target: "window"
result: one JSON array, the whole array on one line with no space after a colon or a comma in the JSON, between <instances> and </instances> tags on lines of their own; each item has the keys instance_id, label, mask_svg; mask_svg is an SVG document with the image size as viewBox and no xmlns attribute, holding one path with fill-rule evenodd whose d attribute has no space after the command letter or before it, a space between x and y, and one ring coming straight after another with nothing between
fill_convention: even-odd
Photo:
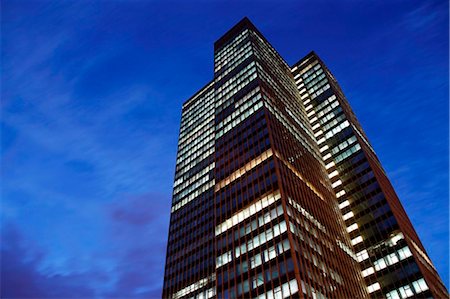
<instances>
[{"instance_id":1,"label":"window","mask_svg":"<svg viewBox=\"0 0 450 299\"><path fill-rule=\"evenodd\" d=\"M368 287L368 292L371 293L376 292L374 291L380 290L381 287L379 283L377 282L369 286Z\"/></svg>"}]
</instances>

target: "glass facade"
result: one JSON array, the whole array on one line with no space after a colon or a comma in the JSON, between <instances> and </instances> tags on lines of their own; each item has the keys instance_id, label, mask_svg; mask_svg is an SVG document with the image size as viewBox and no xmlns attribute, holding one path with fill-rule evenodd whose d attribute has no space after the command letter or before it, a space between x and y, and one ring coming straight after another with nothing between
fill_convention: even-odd
<instances>
[{"instance_id":1,"label":"glass facade","mask_svg":"<svg viewBox=\"0 0 450 299\"><path fill-rule=\"evenodd\" d=\"M214 79L183 104L162 298L366 298L373 296L392 298L421 295L425 297L435 295L430 277L435 273L423 248L409 223L408 232L403 232L396 219L398 213L407 219L405 214L392 212L399 204L390 210L387 198L394 190L382 189L388 182L378 161L361 129L332 76L320 60L313 53L291 68L246 17L214 44ZM423 259L430 274L423 274L418 258Z\"/></svg>"},{"instance_id":2,"label":"glass facade","mask_svg":"<svg viewBox=\"0 0 450 299\"><path fill-rule=\"evenodd\" d=\"M363 130L337 82L320 58L313 51L293 66L292 71L301 99L300 105L304 105L326 168L338 201L353 248L361 267L363 276L372 298L448 298L448 293L419 239Z\"/></svg>"}]
</instances>

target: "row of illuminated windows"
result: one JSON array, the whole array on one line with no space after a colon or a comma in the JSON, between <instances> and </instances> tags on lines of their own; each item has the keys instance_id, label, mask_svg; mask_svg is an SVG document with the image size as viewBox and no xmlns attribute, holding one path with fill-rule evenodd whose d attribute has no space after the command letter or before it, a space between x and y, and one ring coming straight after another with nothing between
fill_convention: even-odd
<instances>
[{"instance_id":1,"label":"row of illuminated windows","mask_svg":"<svg viewBox=\"0 0 450 299\"><path fill-rule=\"evenodd\" d=\"M186 109L182 111L181 123L180 128L180 138L181 138L188 133L191 127L195 127L194 123L195 124L202 121L206 114L210 112L213 107L215 101L214 92L213 88L208 87L209 91L204 95L196 99L195 103L191 105Z\"/></svg>"},{"instance_id":2,"label":"row of illuminated windows","mask_svg":"<svg viewBox=\"0 0 450 299\"><path fill-rule=\"evenodd\" d=\"M202 193L204 192L215 185L214 179L212 179L212 180L208 182L208 181L198 187L197 190L196 190L188 196L184 198L173 206L172 205L171 211L172 213L181 208L185 205L190 202Z\"/></svg>"},{"instance_id":3,"label":"row of illuminated windows","mask_svg":"<svg viewBox=\"0 0 450 299\"><path fill-rule=\"evenodd\" d=\"M249 40L248 42L227 58L227 59L223 65L224 66L225 66L231 62L232 62L222 73L215 78L216 83L217 82L219 81L236 68L242 62L253 54L252 45L252 44Z\"/></svg>"},{"instance_id":4,"label":"row of illuminated windows","mask_svg":"<svg viewBox=\"0 0 450 299\"><path fill-rule=\"evenodd\" d=\"M306 88L310 88L308 90L309 93L311 93L318 89L323 83L327 82L326 76L323 72L321 75L317 77L313 80L310 83L306 84ZM323 80L324 79L326 80Z\"/></svg>"},{"instance_id":5,"label":"row of illuminated windows","mask_svg":"<svg viewBox=\"0 0 450 299\"><path fill-rule=\"evenodd\" d=\"M206 147L194 152L187 158L182 162L176 164L176 176L179 177L183 175L198 165L198 163L202 161L214 153L215 150L214 147L208 148Z\"/></svg>"},{"instance_id":6,"label":"row of illuminated windows","mask_svg":"<svg viewBox=\"0 0 450 299\"><path fill-rule=\"evenodd\" d=\"M255 65L255 61L253 61L247 65L235 75L219 86L221 87L216 88L215 93L217 97L217 95L221 98L221 94L225 94L241 82L245 80L245 77L250 75L254 72L256 71Z\"/></svg>"},{"instance_id":7,"label":"row of illuminated windows","mask_svg":"<svg viewBox=\"0 0 450 299\"><path fill-rule=\"evenodd\" d=\"M367 287L367 289L369 293L369 294L379 290L381 289L381 285L377 282L376 282L372 284Z\"/></svg>"},{"instance_id":8,"label":"row of illuminated windows","mask_svg":"<svg viewBox=\"0 0 450 299\"><path fill-rule=\"evenodd\" d=\"M338 101L336 99L335 95L332 95L332 96L322 103L323 105L324 103L327 104L323 106L319 108L320 107L316 107L315 111L318 118L322 118L322 116L333 110L333 109L339 105Z\"/></svg>"},{"instance_id":9,"label":"row of illuminated windows","mask_svg":"<svg viewBox=\"0 0 450 299\"><path fill-rule=\"evenodd\" d=\"M319 241L326 247L333 251L333 246L329 240L320 236L319 235L316 229L308 224L309 223L303 219L305 218L300 218L293 214L291 211L290 207L288 205L287 210L287 214L291 217L302 227L312 236L313 236Z\"/></svg>"},{"instance_id":10,"label":"row of illuminated windows","mask_svg":"<svg viewBox=\"0 0 450 299\"><path fill-rule=\"evenodd\" d=\"M274 208L263 215L258 217L258 219L256 219L242 227L234 233L236 242L239 238L240 238L254 231L268 223L272 220L274 220L283 214L283 210L281 205L278 205L280 206ZM219 244L218 247L220 250L226 243L226 241L231 242L230 237L226 240L222 240L222 242L218 241ZM224 239L226 239L226 235L225 237L224 235Z\"/></svg>"},{"instance_id":11,"label":"row of illuminated windows","mask_svg":"<svg viewBox=\"0 0 450 299\"><path fill-rule=\"evenodd\" d=\"M339 247L340 248L351 257L355 260L357 261L357 256L350 247L349 248L346 244L339 240L336 240L337 243Z\"/></svg>"},{"instance_id":12,"label":"row of illuminated windows","mask_svg":"<svg viewBox=\"0 0 450 299\"><path fill-rule=\"evenodd\" d=\"M214 87L213 89L214 82L212 79L210 82L196 93L192 97L182 104L182 116L184 117L188 115L196 115L193 110L198 110L200 103L202 103L207 100L214 99Z\"/></svg>"},{"instance_id":13,"label":"row of illuminated windows","mask_svg":"<svg viewBox=\"0 0 450 299\"><path fill-rule=\"evenodd\" d=\"M215 53L216 68L220 68L221 66L222 59L224 59L232 50L233 52L236 47L236 46L248 36L248 30L246 29L238 35L226 45L224 46L219 50Z\"/></svg>"},{"instance_id":14,"label":"row of illuminated windows","mask_svg":"<svg viewBox=\"0 0 450 299\"><path fill-rule=\"evenodd\" d=\"M257 299L281 299L289 297L294 295L298 293L298 286L297 281L294 279L288 282L287 282L282 285L277 287L272 290L269 290L264 293L260 295L259 295Z\"/></svg>"},{"instance_id":15,"label":"row of illuminated windows","mask_svg":"<svg viewBox=\"0 0 450 299\"><path fill-rule=\"evenodd\" d=\"M248 72L244 75L244 76L240 78L239 83L233 84L234 85L228 87L227 90L217 94L217 98L216 107L218 107L229 100L230 96L231 97L252 81L258 77L258 75L255 68L253 68Z\"/></svg>"},{"instance_id":16,"label":"row of illuminated windows","mask_svg":"<svg viewBox=\"0 0 450 299\"><path fill-rule=\"evenodd\" d=\"M195 294L195 296L190 298L194 299L206 299L213 298L215 296L216 292L215 286L211 288L206 290L202 292Z\"/></svg>"},{"instance_id":17,"label":"row of illuminated windows","mask_svg":"<svg viewBox=\"0 0 450 299\"><path fill-rule=\"evenodd\" d=\"M261 49L265 50L265 52L269 53L273 56L270 57L274 57L278 63L282 64L286 69L290 70L290 67L278 53L269 43L265 41L257 34L253 32L251 32L251 35L256 37L258 43Z\"/></svg>"},{"instance_id":18,"label":"row of illuminated windows","mask_svg":"<svg viewBox=\"0 0 450 299\"><path fill-rule=\"evenodd\" d=\"M390 292L386 294L386 299L403 299L408 298L421 293L428 290L429 288L424 279L422 278L418 280L411 283L413 284L408 284Z\"/></svg>"},{"instance_id":19,"label":"row of illuminated windows","mask_svg":"<svg viewBox=\"0 0 450 299\"><path fill-rule=\"evenodd\" d=\"M216 236L226 231L232 227L240 223L246 219L257 213L266 207L270 205L281 198L279 190L267 195L253 203L244 209L234 215L220 224L216 226L215 231Z\"/></svg>"},{"instance_id":20,"label":"row of illuminated windows","mask_svg":"<svg viewBox=\"0 0 450 299\"><path fill-rule=\"evenodd\" d=\"M322 224L316 219L305 209L299 204L295 201L288 197L288 202L298 211L307 219L325 233L326 233L326 230L324 225Z\"/></svg>"},{"instance_id":21,"label":"row of illuminated windows","mask_svg":"<svg viewBox=\"0 0 450 299\"><path fill-rule=\"evenodd\" d=\"M214 163L212 163L212 164L205 168L200 172L196 174L183 183L177 187L174 188L173 195L177 194L181 197L189 193L194 189L205 182L210 179L209 174L214 168ZM182 194L180 192L183 190Z\"/></svg>"},{"instance_id":22,"label":"row of illuminated windows","mask_svg":"<svg viewBox=\"0 0 450 299\"><path fill-rule=\"evenodd\" d=\"M304 79L308 78L311 74L320 69L320 65L318 61L316 60L312 62L309 65L302 69L299 73L303 79Z\"/></svg>"},{"instance_id":23,"label":"row of illuminated windows","mask_svg":"<svg viewBox=\"0 0 450 299\"><path fill-rule=\"evenodd\" d=\"M262 101L258 101L262 98L260 94L257 94L251 101L256 103L252 106L250 104L244 108L250 108L242 112L243 113L239 112L241 114L240 115L236 117L233 121L218 131L217 130L215 138L218 139L235 127L254 113L263 106L263 105ZM239 111L241 110L240 108Z\"/></svg>"},{"instance_id":24,"label":"row of illuminated windows","mask_svg":"<svg viewBox=\"0 0 450 299\"><path fill-rule=\"evenodd\" d=\"M334 159L335 163L338 163L343 160L355 153L359 151L361 148L359 144L358 143L356 144L341 154L335 157Z\"/></svg>"},{"instance_id":25,"label":"row of illuminated windows","mask_svg":"<svg viewBox=\"0 0 450 299\"><path fill-rule=\"evenodd\" d=\"M325 85L328 83L328 79L326 78L324 73L321 77L320 75L321 80L314 83L316 83L316 84L312 86L312 87L308 89L308 93L311 94L315 94L313 93L319 90Z\"/></svg>"},{"instance_id":26,"label":"row of illuminated windows","mask_svg":"<svg viewBox=\"0 0 450 299\"><path fill-rule=\"evenodd\" d=\"M251 49L251 42L249 38L244 38L246 39L239 40L235 46L226 54L227 55L222 57L218 60L216 56L215 61L215 73L219 72L221 70L225 69L229 70L233 68L229 65L229 64L245 54L244 53L250 49Z\"/></svg>"},{"instance_id":27,"label":"row of illuminated windows","mask_svg":"<svg viewBox=\"0 0 450 299\"><path fill-rule=\"evenodd\" d=\"M314 139L312 134L311 133L310 129L306 127L304 123L298 118L298 114L302 115L301 114L301 112L297 112L299 113L297 114L292 113L290 109L287 107L285 107L285 109L288 113L293 119L303 130L305 132L313 139Z\"/></svg>"},{"instance_id":28,"label":"row of illuminated windows","mask_svg":"<svg viewBox=\"0 0 450 299\"><path fill-rule=\"evenodd\" d=\"M190 141L196 139L203 134L202 132L214 123L214 107L205 108L200 117L195 119L195 121L189 127L181 128L181 129L178 141L179 143L179 147L184 145L188 139L190 143Z\"/></svg>"},{"instance_id":29,"label":"row of illuminated windows","mask_svg":"<svg viewBox=\"0 0 450 299\"><path fill-rule=\"evenodd\" d=\"M212 80L204 87L199 91L192 97L182 105L182 116L185 116L195 114L193 110L197 109L198 109L200 105L203 101L211 99L211 94L213 97L214 93L214 88L212 88L214 83L214 81ZM193 107L197 108L193 109Z\"/></svg>"},{"instance_id":30,"label":"row of illuminated windows","mask_svg":"<svg viewBox=\"0 0 450 299\"><path fill-rule=\"evenodd\" d=\"M310 94L310 98L313 99L315 98L330 88L330 85L328 84L325 85L313 93Z\"/></svg>"},{"instance_id":31,"label":"row of illuminated windows","mask_svg":"<svg viewBox=\"0 0 450 299\"><path fill-rule=\"evenodd\" d=\"M225 141L226 147L216 148L216 155L217 167L216 178L220 180L229 175L233 171L241 166L245 162L255 157L270 147L270 142L268 134L268 129L263 120L260 120L258 124L244 129L244 131L241 126L238 131L242 133L233 136L237 136L237 138L227 138L232 136L228 135ZM262 111L257 114L262 114ZM255 119L259 116L257 116L252 119ZM249 122L244 123L248 124Z\"/></svg>"},{"instance_id":32,"label":"row of illuminated windows","mask_svg":"<svg viewBox=\"0 0 450 299\"><path fill-rule=\"evenodd\" d=\"M264 152L257 157L250 161L240 168L221 181L216 185L215 190L216 192L223 188L253 169L260 164L271 157L273 153L271 148L270 148Z\"/></svg>"},{"instance_id":33,"label":"row of illuminated windows","mask_svg":"<svg viewBox=\"0 0 450 299\"><path fill-rule=\"evenodd\" d=\"M271 104L269 99L264 95L264 99L266 99L265 103L265 107L272 113L272 115L276 117L278 121L280 121L283 126L302 144L304 148L308 150L314 157L320 161L321 157L319 157L314 149L304 137L300 135L299 131L293 127L283 114L273 105Z\"/></svg>"},{"instance_id":34,"label":"row of illuminated windows","mask_svg":"<svg viewBox=\"0 0 450 299\"><path fill-rule=\"evenodd\" d=\"M289 240L287 239L286 239L281 242L275 245L270 247L262 252L255 255L250 258L250 268L253 269L264 263L265 263L275 258L279 255L289 250L290 248Z\"/></svg>"},{"instance_id":35,"label":"row of illuminated windows","mask_svg":"<svg viewBox=\"0 0 450 299\"><path fill-rule=\"evenodd\" d=\"M295 102L299 95L298 91L296 87L292 82L291 78L287 72L283 72L283 67L280 68L279 60L277 61L268 57L263 53L263 60L266 67L259 70L265 74L264 78L273 88L279 96L284 95L284 101L287 105L290 102ZM297 103L292 107L298 107Z\"/></svg>"},{"instance_id":36,"label":"row of illuminated windows","mask_svg":"<svg viewBox=\"0 0 450 299\"><path fill-rule=\"evenodd\" d=\"M256 87L249 91L248 91L246 95L239 99L240 100L234 101L237 99L230 97L232 98L229 98L225 101L221 101L222 104L221 105L216 107L216 115L218 115L224 110L234 103L234 106L235 108L244 103L252 96L261 89L259 88L261 87L257 86Z\"/></svg>"},{"instance_id":37,"label":"row of illuminated windows","mask_svg":"<svg viewBox=\"0 0 450 299\"><path fill-rule=\"evenodd\" d=\"M199 171L194 175L192 176L187 180L187 178L182 176L183 177L179 177L174 183L174 193L178 192L179 190L176 189L177 187L181 189L185 188L187 185L192 183L198 179L202 176L206 174L210 171L214 169L215 165L215 164L213 161L211 164ZM179 185L182 184L181 186Z\"/></svg>"},{"instance_id":38,"label":"row of illuminated windows","mask_svg":"<svg viewBox=\"0 0 450 299\"><path fill-rule=\"evenodd\" d=\"M298 236L301 240L305 244L309 245L312 249L321 255L323 255L323 252L322 247L313 240L308 236L303 234L301 230L297 225L292 222L289 223L290 231L293 233Z\"/></svg>"},{"instance_id":39,"label":"row of illuminated windows","mask_svg":"<svg viewBox=\"0 0 450 299\"><path fill-rule=\"evenodd\" d=\"M337 99L335 95L334 94L332 95L322 102L315 107L316 112L320 115L318 116L321 116L325 113L319 113L322 109L331 104L337 102Z\"/></svg>"},{"instance_id":40,"label":"row of illuminated windows","mask_svg":"<svg viewBox=\"0 0 450 299\"><path fill-rule=\"evenodd\" d=\"M376 271L382 270L383 269L398 262L411 256L412 256L410 249L406 246L397 251L378 260L374 262L374 266Z\"/></svg>"},{"instance_id":41,"label":"row of illuminated windows","mask_svg":"<svg viewBox=\"0 0 450 299\"><path fill-rule=\"evenodd\" d=\"M301 282L301 286L303 294L307 295L312 298L315 299L327 299L327 297L318 290L306 283L302 280Z\"/></svg>"},{"instance_id":42,"label":"row of illuminated windows","mask_svg":"<svg viewBox=\"0 0 450 299\"><path fill-rule=\"evenodd\" d=\"M235 103L235 108L237 108L241 106L241 105L245 105L247 101L257 93L260 91L260 87L258 86L255 87L255 88L250 91L244 96L237 101Z\"/></svg>"},{"instance_id":43,"label":"row of illuminated windows","mask_svg":"<svg viewBox=\"0 0 450 299\"><path fill-rule=\"evenodd\" d=\"M286 232L286 223L287 222L283 221L269 228L260 234L251 239L239 246L235 248L235 257L237 258L241 255L268 242L282 233ZM229 251L216 258L216 269L232 261L232 251Z\"/></svg>"},{"instance_id":44,"label":"row of illuminated windows","mask_svg":"<svg viewBox=\"0 0 450 299\"><path fill-rule=\"evenodd\" d=\"M286 223L283 219L283 221L279 223L274 225L270 228L269 228L264 232L256 236L240 246L235 248L235 257L237 258L242 255L251 250L260 246L282 234L287 231Z\"/></svg>"},{"instance_id":45,"label":"row of illuminated windows","mask_svg":"<svg viewBox=\"0 0 450 299\"><path fill-rule=\"evenodd\" d=\"M248 30L244 30L244 31L237 35L231 39L223 46L220 49L215 51L214 55L216 62L221 62L221 59L224 59L231 52L235 51L243 40L247 38L249 32Z\"/></svg>"},{"instance_id":46,"label":"row of illuminated windows","mask_svg":"<svg viewBox=\"0 0 450 299\"><path fill-rule=\"evenodd\" d=\"M275 80L277 84L283 87L282 91L284 92L286 91L292 96L285 99L289 99L296 96L298 97L298 91L294 84L292 84L292 80L288 72L284 71L283 67L280 65L280 61L272 57L266 52L261 52L262 56L263 56L262 60L264 61L265 68L271 76L272 78L276 78Z\"/></svg>"},{"instance_id":47,"label":"row of illuminated windows","mask_svg":"<svg viewBox=\"0 0 450 299\"><path fill-rule=\"evenodd\" d=\"M193 160L201 154L212 148L214 150L214 127L210 126L212 127L208 127L208 131L203 134L189 144L185 144L182 148L178 148L176 164L177 168L179 168Z\"/></svg>"},{"instance_id":48,"label":"row of illuminated windows","mask_svg":"<svg viewBox=\"0 0 450 299\"><path fill-rule=\"evenodd\" d=\"M331 153L334 155L338 154L341 151L347 148L358 140L356 138L354 135L350 137L331 149Z\"/></svg>"},{"instance_id":49,"label":"row of illuminated windows","mask_svg":"<svg viewBox=\"0 0 450 299\"><path fill-rule=\"evenodd\" d=\"M229 198L216 207L216 217L223 217L227 216L246 205L251 201L265 193L272 190L278 186L276 186L277 180L277 175L272 169L270 173L267 173L263 176L259 171L263 166L257 170L251 172L252 173L245 177L237 184L242 183L243 187L238 189L242 191L231 197L229 190L232 188L227 188L222 192L220 192L222 198ZM257 177L254 177L256 173ZM253 175L253 177L249 176Z\"/></svg>"},{"instance_id":50,"label":"row of illuminated windows","mask_svg":"<svg viewBox=\"0 0 450 299\"><path fill-rule=\"evenodd\" d=\"M235 111L224 119L218 124L216 126L216 130L219 130L226 125L237 118L239 116L244 113L247 109L254 105L257 101L261 99L261 94L257 93L256 89L255 89L245 97L245 102L242 103L244 104L239 105L235 105Z\"/></svg>"},{"instance_id":51,"label":"row of illuminated windows","mask_svg":"<svg viewBox=\"0 0 450 299\"><path fill-rule=\"evenodd\" d=\"M304 84L307 84L308 86L308 83L318 76L322 74L323 74L323 70L322 70L319 65L319 68L313 72L307 77L303 79ZM310 86L312 85L310 82Z\"/></svg>"},{"instance_id":52,"label":"row of illuminated windows","mask_svg":"<svg viewBox=\"0 0 450 299\"><path fill-rule=\"evenodd\" d=\"M296 176L302 181L303 181L310 190L317 195L320 199L325 201L324 197L320 190L317 189L309 180L305 178L303 174L301 173L294 167L288 162L277 152L275 152L276 157L281 160L284 166L285 166Z\"/></svg>"},{"instance_id":53,"label":"row of illuminated windows","mask_svg":"<svg viewBox=\"0 0 450 299\"><path fill-rule=\"evenodd\" d=\"M271 260L282 254L284 252L288 251L290 247L288 238L287 239L274 245L250 258L250 269L256 268L262 264L267 264ZM226 271L223 275L219 274L218 277L218 285L222 284L226 285L229 280L232 280L236 277L249 271L249 263L245 259L241 263L235 266L236 271ZM272 269L268 268L265 273L257 273L252 280L252 288L254 289L263 284L269 282L269 281L278 277L278 272L277 274L273 273L279 269L274 267ZM286 267L280 258L280 276L286 274ZM288 273L294 270L293 264L291 258L287 258L288 268Z\"/></svg>"},{"instance_id":54,"label":"row of illuminated windows","mask_svg":"<svg viewBox=\"0 0 450 299\"><path fill-rule=\"evenodd\" d=\"M317 123L314 127L313 125L313 130L314 130L320 126L321 125L322 125L326 124L329 120L334 119L343 111L341 106L339 106L337 107L329 112L329 113L319 118L319 123ZM344 119L343 117L342 119ZM320 125L319 124L320 122Z\"/></svg>"},{"instance_id":55,"label":"row of illuminated windows","mask_svg":"<svg viewBox=\"0 0 450 299\"><path fill-rule=\"evenodd\" d=\"M330 275L329 276L338 283L342 285L343 281L341 276L330 267L312 253L312 252L304 250L299 250L298 248L298 244L294 243L294 247L296 251L301 252L306 259L317 268L325 273L321 274L326 276ZM313 280L317 282L314 277ZM332 247L330 250L334 250Z\"/></svg>"},{"instance_id":56,"label":"row of illuminated windows","mask_svg":"<svg viewBox=\"0 0 450 299\"><path fill-rule=\"evenodd\" d=\"M173 295L172 299L177 299L187 295L190 293L194 292L204 287L209 283L215 281L215 274L214 272L211 276L203 278L196 282L180 290Z\"/></svg>"},{"instance_id":57,"label":"row of illuminated windows","mask_svg":"<svg viewBox=\"0 0 450 299\"><path fill-rule=\"evenodd\" d=\"M325 132L332 128L338 124L346 119L345 115L343 114L339 116L334 118L333 120L324 125L323 125L321 129Z\"/></svg>"},{"instance_id":58,"label":"row of illuminated windows","mask_svg":"<svg viewBox=\"0 0 450 299\"><path fill-rule=\"evenodd\" d=\"M345 121L335 127L331 130L325 134L325 138L328 139L340 132L344 129L348 127L350 125L348 121L349 120L345 120Z\"/></svg>"},{"instance_id":59,"label":"row of illuminated windows","mask_svg":"<svg viewBox=\"0 0 450 299\"><path fill-rule=\"evenodd\" d=\"M184 189L179 190L183 192L174 193L172 203L174 204L178 202L184 198L193 191L199 188L199 187L212 180L213 179L212 175L210 178L210 174L205 174L204 176L199 178L198 180L191 184Z\"/></svg>"},{"instance_id":60,"label":"row of illuminated windows","mask_svg":"<svg viewBox=\"0 0 450 299\"><path fill-rule=\"evenodd\" d=\"M298 285L296 279L292 279L292 280L272 289L268 290L264 293L260 294L256 299L283 299L288 297L293 296L298 293ZM252 279L252 288L255 289L264 283L264 279L262 273L257 274L259 275ZM238 296L245 293L249 291L249 281L247 280L238 285ZM225 290L225 294L224 298L237 298L235 293L234 288L230 290ZM276 279L280 275L284 275L275 271L272 276L267 271L271 271L269 268L266 272L267 277L271 276L271 279ZM218 299L222 299L221 293L219 295ZM284 266L282 271L285 272Z\"/></svg>"},{"instance_id":61,"label":"row of illuminated windows","mask_svg":"<svg viewBox=\"0 0 450 299\"><path fill-rule=\"evenodd\" d=\"M180 139L181 139L195 129L200 124L204 122L204 119L208 118L213 111L214 113L214 104L215 100L214 95L214 89L210 89L212 90L204 97L199 98L197 101L186 110L183 111L181 119L180 128Z\"/></svg>"},{"instance_id":62,"label":"row of illuminated windows","mask_svg":"<svg viewBox=\"0 0 450 299\"><path fill-rule=\"evenodd\" d=\"M193 140L194 140L203 134L206 129L210 126L214 124L214 118L215 118L213 109L211 109L208 114L206 114L201 123L196 124L195 128L194 126L193 126L191 131L185 134L184 133L182 137L180 137L178 143L180 148L184 143L189 143Z\"/></svg>"},{"instance_id":63,"label":"row of illuminated windows","mask_svg":"<svg viewBox=\"0 0 450 299\"><path fill-rule=\"evenodd\" d=\"M213 127L209 127L207 131L201 136L200 137L193 140L189 143L186 143L180 146L178 150L177 159L177 163L181 162L191 154L194 153L200 149L213 147L214 145L214 129Z\"/></svg>"}]
</instances>

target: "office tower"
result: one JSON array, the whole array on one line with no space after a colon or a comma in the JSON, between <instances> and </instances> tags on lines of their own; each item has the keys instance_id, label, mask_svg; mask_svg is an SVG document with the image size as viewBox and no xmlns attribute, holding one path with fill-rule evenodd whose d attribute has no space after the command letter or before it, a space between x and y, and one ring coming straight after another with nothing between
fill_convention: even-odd
<instances>
[{"instance_id":1,"label":"office tower","mask_svg":"<svg viewBox=\"0 0 450 299\"><path fill-rule=\"evenodd\" d=\"M317 67L314 53L308 56L291 69L249 20L245 18L214 43L214 77L209 83L183 104L164 279L163 298L365 298L389 294L394 299L391 287L401 288L411 282L411 287L401 291L424 295L435 295L433 281L438 285L439 277L416 267L418 273L407 276L414 279L398 285L397 266L418 259L417 254L405 240L410 236L426 258L423 248L409 223L408 234L402 230L392 231L384 240L392 243L388 256L393 262L392 252L399 256L397 264L374 269L378 251L371 249L361 223L354 232L347 232L355 226L343 218L341 211L348 212L342 204L345 197L352 209L356 204L350 189L338 200L335 192L359 184L361 190L367 186L360 178L359 164L352 159L364 150L353 147L362 137L351 143L349 148L356 149L353 155L344 148L338 152L333 151L335 142L339 146L350 137L339 133L334 127L329 127L335 136L322 140L321 134L327 134L326 123L321 123L317 126L310 111L315 111L318 119L328 100L319 94L318 89L324 94L328 92L318 81L327 78L342 106L347 105L337 86L322 63ZM345 131L340 115L336 115L334 125ZM353 115L351 121L363 137L363 132ZM325 143L335 164L331 166L324 147ZM340 179L341 189L337 189L336 172ZM382 280L381 273L395 273ZM353 209L353 219L358 220L359 214ZM373 267L373 274L364 275L371 271L361 267ZM354 163L346 170L341 168L348 163ZM319 68L328 73L325 77L320 74ZM368 203L370 199L366 196L360 200ZM400 213L405 224L405 212ZM308 84L306 95L302 88ZM382 172L380 167L371 169ZM389 185L385 178L382 184ZM344 115L350 119L350 112ZM390 188L386 193L394 193ZM402 208L397 200L397 208Z\"/></svg>"},{"instance_id":2,"label":"office tower","mask_svg":"<svg viewBox=\"0 0 450 299\"><path fill-rule=\"evenodd\" d=\"M390 299L414 297L427 298L448 298L448 293L417 235L374 151L334 77L316 53L312 52L293 66L292 72L305 108L333 187L337 196L350 238L369 291L374 298L385 297Z\"/></svg>"}]
</instances>

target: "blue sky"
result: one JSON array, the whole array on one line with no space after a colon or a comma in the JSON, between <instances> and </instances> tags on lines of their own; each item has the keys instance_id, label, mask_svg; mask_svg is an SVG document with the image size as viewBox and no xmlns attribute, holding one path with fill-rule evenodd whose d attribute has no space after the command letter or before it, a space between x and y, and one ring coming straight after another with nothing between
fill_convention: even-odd
<instances>
[{"instance_id":1,"label":"blue sky","mask_svg":"<svg viewBox=\"0 0 450 299\"><path fill-rule=\"evenodd\" d=\"M339 5L324 1L251 2L245 1L158 2L154 1L7 1L2 1L2 50L1 156L2 194L1 209L2 231L2 293L8 297L71 298L160 297L161 291L181 104L213 77L213 42L244 16L248 16L291 65L313 49L324 59L340 83L386 170L431 258L448 288L449 181L448 128L448 2L442 1L342 1Z\"/></svg>"}]
</instances>

